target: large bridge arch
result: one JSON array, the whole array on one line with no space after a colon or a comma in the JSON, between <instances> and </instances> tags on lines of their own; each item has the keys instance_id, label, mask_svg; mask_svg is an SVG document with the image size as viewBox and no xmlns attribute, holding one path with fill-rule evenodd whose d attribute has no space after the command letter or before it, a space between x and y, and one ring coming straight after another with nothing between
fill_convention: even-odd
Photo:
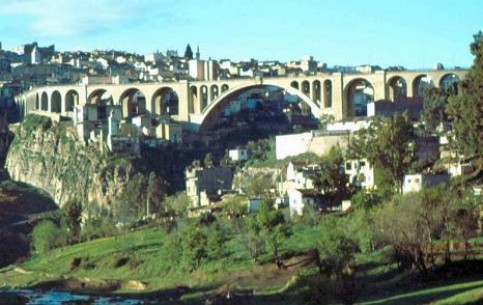
<instances>
[{"instance_id":1,"label":"large bridge arch","mask_svg":"<svg viewBox=\"0 0 483 305\"><path fill-rule=\"evenodd\" d=\"M123 117L131 117L137 115L142 114L146 112L146 98L144 94L140 89L136 88L129 88L124 91L121 95L119 101L120 106L121 105L122 109Z\"/></svg>"},{"instance_id":2,"label":"large bridge arch","mask_svg":"<svg viewBox=\"0 0 483 305\"><path fill-rule=\"evenodd\" d=\"M365 78L361 77L358 77L348 82L344 87L343 92L344 92L343 97L342 105L343 111L343 116L346 118L361 116L367 116L367 110L366 105L371 102L374 102L375 88L372 82Z\"/></svg>"},{"instance_id":3,"label":"large bridge arch","mask_svg":"<svg viewBox=\"0 0 483 305\"><path fill-rule=\"evenodd\" d=\"M179 98L176 92L170 87L163 87L155 91L153 95L151 103L151 112L155 114L162 115L178 115L179 111Z\"/></svg>"},{"instance_id":4,"label":"large bridge arch","mask_svg":"<svg viewBox=\"0 0 483 305\"><path fill-rule=\"evenodd\" d=\"M461 81L460 77L456 74L451 72L442 75L436 82L437 83L439 88L443 90L455 90L454 94L455 93L457 93L458 87L458 85Z\"/></svg>"},{"instance_id":5,"label":"large bridge arch","mask_svg":"<svg viewBox=\"0 0 483 305\"><path fill-rule=\"evenodd\" d=\"M91 92L87 98L87 104L100 105L106 106L109 105L113 105L114 103L112 95L108 90L104 89L97 89L92 92Z\"/></svg>"},{"instance_id":6,"label":"large bridge arch","mask_svg":"<svg viewBox=\"0 0 483 305\"><path fill-rule=\"evenodd\" d=\"M424 92L426 88L433 87L434 85L434 81L430 74L425 73L419 75L415 77L412 84L413 92L413 97L416 98L423 98L424 96Z\"/></svg>"},{"instance_id":7,"label":"large bridge arch","mask_svg":"<svg viewBox=\"0 0 483 305\"><path fill-rule=\"evenodd\" d=\"M393 101L397 101L399 99L403 99L407 98L408 94L407 80L403 77L399 75L395 75L388 79L387 83L389 96L388 95L389 100Z\"/></svg>"},{"instance_id":8,"label":"large bridge arch","mask_svg":"<svg viewBox=\"0 0 483 305\"><path fill-rule=\"evenodd\" d=\"M192 120L192 122L199 124L199 129L202 130L207 128L209 124L210 120L219 115L229 101L229 97L236 94L241 91L249 89L270 86L277 87L283 89L287 93L296 96L302 100L306 104L307 104L313 116L318 119L321 114L320 108L306 95L299 90L293 87L289 84L288 86L283 84L277 83L273 83L264 81L263 83L254 84L254 83L245 84L234 87L226 91L215 100L210 103L207 107L203 109L200 116L196 119Z\"/></svg>"}]
</instances>

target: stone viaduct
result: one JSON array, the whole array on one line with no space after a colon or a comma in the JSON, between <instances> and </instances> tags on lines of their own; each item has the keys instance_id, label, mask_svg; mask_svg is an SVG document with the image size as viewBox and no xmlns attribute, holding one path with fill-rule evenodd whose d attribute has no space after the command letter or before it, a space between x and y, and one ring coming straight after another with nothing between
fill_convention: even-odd
<instances>
[{"instance_id":1,"label":"stone viaduct","mask_svg":"<svg viewBox=\"0 0 483 305\"><path fill-rule=\"evenodd\" d=\"M226 106L231 97L247 89L263 86L275 86L290 94L298 96L310 109L313 116L318 119L324 114L334 116L336 120L354 117L353 96L356 90L364 89L369 91L373 101L384 100L395 100L396 97L415 98L421 97L425 86L445 87L464 78L467 70L429 70L427 71L379 71L369 74L350 74L336 73L313 76L304 76L236 79L209 81L191 81L144 83L110 84L76 84L35 87L16 98L23 116L34 110L41 110L71 116L75 107L88 104L103 105L121 105L124 118L147 112L162 115L168 115L177 121L185 123L186 127L196 130L206 128Z\"/></svg>"}]
</instances>

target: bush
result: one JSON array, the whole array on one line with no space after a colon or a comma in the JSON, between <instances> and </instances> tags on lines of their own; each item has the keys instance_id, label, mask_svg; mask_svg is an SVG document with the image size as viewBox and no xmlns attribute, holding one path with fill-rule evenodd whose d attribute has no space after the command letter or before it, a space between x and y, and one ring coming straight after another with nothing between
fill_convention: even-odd
<instances>
[{"instance_id":1,"label":"bush","mask_svg":"<svg viewBox=\"0 0 483 305\"><path fill-rule=\"evenodd\" d=\"M37 225L34 229L32 233L32 246L35 251L39 253L45 253L53 249L67 244L68 237L68 233L65 228L61 228L53 222L49 220L44 220Z\"/></svg>"}]
</instances>

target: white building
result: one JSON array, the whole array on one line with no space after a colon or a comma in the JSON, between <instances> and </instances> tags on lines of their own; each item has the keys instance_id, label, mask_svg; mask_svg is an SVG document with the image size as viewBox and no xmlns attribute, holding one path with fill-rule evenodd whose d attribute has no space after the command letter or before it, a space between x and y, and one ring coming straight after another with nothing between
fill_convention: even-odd
<instances>
[{"instance_id":1,"label":"white building","mask_svg":"<svg viewBox=\"0 0 483 305\"><path fill-rule=\"evenodd\" d=\"M229 150L229 158L233 161L244 161L248 160L248 153L247 149L233 149Z\"/></svg>"},{"instance_id":2,"label":"white building","mask_svg":"<svg viewBox=\"0 0 483 305\"><path fill-rule=\"evenodd\" d=\"M369 163L367 159L361 159L359 160L346 160L344 164L345 174L348 175L349 183L357 187L364 188L372 188L375 186L374 169Z\"/></svg>"},{"instance_id":3,"label":"white building","mask_svg":"<svg viewBox=\"0 0 483 305\"><path fill-rule=\"evenodd\" d=\"M328 132L313 131L304 133L288 135L276 136L276 157L278 161L290 156L295 156L303 153L310 152L314 153L318 155L323 155L329 152L332 147L339 147L344 150L347 146L350 138L350 132L346 131Z\"/></svg>"},{"instance_id":4,"label":"white building","mask_svg":"<svg viewBox=\"0 0 483 305\"><path fill-rule=\"evenodd\" d=\"M403 188L402 190L404 194L411 192L418 192L425 188L434 187L440 184L449 185L450 183L450 176L447 174L409 174L404 176Z\"/></svg>"}]
</instances>

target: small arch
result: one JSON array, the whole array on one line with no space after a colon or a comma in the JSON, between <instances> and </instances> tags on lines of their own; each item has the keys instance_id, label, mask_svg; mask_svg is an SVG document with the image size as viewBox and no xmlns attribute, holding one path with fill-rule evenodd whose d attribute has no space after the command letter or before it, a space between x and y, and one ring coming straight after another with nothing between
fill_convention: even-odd
<instances>
[{"instance_id":1,"label":"small arch","mask_svg":"<svg viewBox=\"0 0 483 305\"><path fill-rule=\"evenodd\" d=\"M189 108L189 113L194 113L195 111L195 105L199 104L198 103L198 88L195 86L191 86L190 89Z\"/></svg>"},{"instance_id":2,"label":"small arch","mask_svg":"<svg viewBox=\"0 0 483 305\"><path fill-rule=\"evenodd\" d=\"M439 82L439 86L442 90L446 91L450 91L455 94L459 93L458 92L458 85L461 80L460 80L459 76L453 73L449 73L442 76Z\"/></svg>"},{"instance_id":3,"label":"small arch","mask_svg":"<svg viewBox=\"0 0 483 305\"><path fill-rule=\"evenodd\" d=\"M228 90L229 90L229 85L227 84L222 84L221 89L221 93L223 93Z\"/></svg>"},{"instance_id":4,"label":"small arch","mask_svg":"<svg viewBox=\"0 0 483 305\"><path fill-rule=\"evenodd\" d=\"M325 80L323 83L323 88L324 106L326 108L331 108L332 106L332 81L330 80Z\"/></svg>"},{"instance_id":5,"label":"small arch","mask_svg":"<svg viewBox=\"0 0 483 305\"><path fill-rule=\"evenodd\" d=\"M424 93L427 88L434 87L434 84L432 78L426 74L424 74L416 77L413 82L413 96L416 98L420 98L424 97Z\"/></svg>"},{"instance_id":6,"label":"small arch","mask_svg":"<svg viewBox=\"0 0 483 305\"><path fill-rule=\"evenodd\" d=\"M363 78L358 78L353 80L346 86L345 95L345 111L344 115L347 117L356 117L367 116L367 104L374 101L374 88L371 83L367 80Z\"/></svg>"},{"instance_id":7,"label":"small arch","mask_svg":"<svg viewBox=\"0 0 483 305\"><path fill-rule=\"evenodd\" d=\"M51 112L57 113L61 113L62 108L61 110L62 101L61 94L58 92L60 91L54 90L51 96Z\"/></svg>"},{"instance_id":8,"label":"small arch","mask_svg":"<svg viewBox=\"0 0 483 305\"><path fill-rule=\"evenodd\" d=\"M206 85L204 85L200 87L200 102L201 112L208 104L208 89Z\"/></svg>"},{"instance_id":9,"label":"small arch","mask_svg":"<svg viewBox=\"0 0 483 305\"><path fill-rule=\"evenodd\" d=\"M50 110L48 108L48 96L46 92L43 92L41 96L41 110L46 111Z\"/></svg>"},{"instance_id":10,"label":"small arch","mask_svg":"<svg viewBox=\"0 0 483 305\"><path fill-rule=\"evenodd\" d=\"M297 89L298 91L299 87L299 83L298 82L294 80L294 82L293 80L290 84L291 87Z\"/></svg>"},{"instance_id":11,"label":"small arch","mask_svg":"<svg viewBox=\"0 0 483 305\"><path fill-rule=\"evenodd\" d=\"M312 82L312 99L316 104L320 106L321 98L321 84L319 80L316 80Z\"/></svg>"},{"instance_id":12,"label":"small arch","mask_svg":"<svg viewBox=\"0 0 483 305\"><path fill-rule=\"evenodd\" d=\"M40 101L39 94L37 91L35 98L35 110L41 110L40 107Z\"/></svg>"},{"instance_id":13,"label":"small arch","mask_svg":"<svg viewBox=\"0 0 483 305\"><path fill-rule=\"evenodd\" d=\"M157 90L153 96L152 103L153 107L151 108L155 114L164 115L177 115L179 111L179 99L177 94L172 88L164 87Z\"/></svg>"},{"instance_id":14,"label":"small arch","mask_svg":"<svg viewBox=\"0 0 483 305\"><path fill-rule=\"evenodd\" d=\"M401 99L406 99L407 97L407 85L406 81L403 77L399 76L394 76L388 81L389 89L389 99L393 101L397 101Z\"/></svg>"},{"instance_id":15,"label":"small arch","mask_svg":"<svg viewBox=\"0 0 483 305\"><path fill-rule=\"evenodd\" d=\"M125 91L124 91L120 98L120 104L122 107L123 117L130 117L146 113L146 101L145 96L142 91L136 88L131 88Z\"/></svg>"},{"instance_id":16,"label":"small arch","mask_svg":"<svg viewBox=\"0 0 483 305\"><path fill-rule=\"evenodd\" d=\"M65 100L65 111L67 112L71 112L74 110L74 106L77 105L79 105L79 95L76 90L70 90L66 93Z\"/></svg>"},{"instance_id":17,"label":"small arch","mask_svg":"<svg viewBox=\"0 0 483 305\"><path fill-rule=\"evenodd\" d=\"M218 86L216 85L211 85L210 90L210 101L214 101L218 96L219 94Z\"/></svg>"},{"instance_id":18,"label":"small arch","mask_svg":"<svg viewBox=\"0 0 483 305\"><path fill-rule=\"evenodd\" d=\"M302 93L309 97L310 97L310 85L309 81L305 80L306 81L303 81L301 85L302 85Z\"/></svg>"}]
</instances>

